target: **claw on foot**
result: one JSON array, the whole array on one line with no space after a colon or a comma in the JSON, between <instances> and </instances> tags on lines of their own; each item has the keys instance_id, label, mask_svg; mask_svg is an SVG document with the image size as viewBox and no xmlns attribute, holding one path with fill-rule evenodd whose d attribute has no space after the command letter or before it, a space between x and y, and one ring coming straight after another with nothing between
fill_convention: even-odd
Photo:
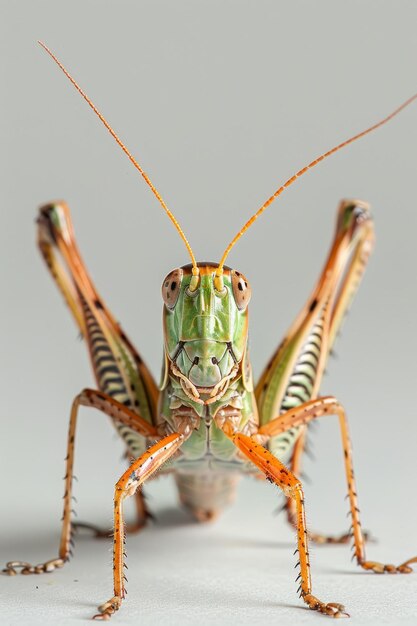
<instances>
[{"instance_id":1,"label":"claw on foot","mask_svg":"<svg viewBox=\"0 0 417 626\"><path fill-rule=\"evenodd\" d=\"M342 604L336 603L324 603L314 596L310 594L303 595L303 600L306 602L310 609L318 611L326 615L336 618L346 617L350 617L348 613L346 613L345 608Z\"/></svg>"},{"instance_id":2,"label":"claw on foot","mask_svg":"<svg viewBox=\"0 0 417 626\"><path fill-rule=\"evenodd\" d=\"M98 607L99 613L93 616L93 619L100 620L109 620L114 613L120 608L122 600L119 596L114 596L113 598Z\"/></svg>"},{"instance_id":3,"label":"claw on foot","mask_svg":"<svg viewBox=\"0 0 417 626\"><path fill-rule=\"evenodd\" d=\"M410 566L411 563L417 563L417 557L413 557L402 564L398 566L391 564L385 564L377 562L371 561L365 561L359 564L364 570L370 570L378 574L382 574L386 573L393 574L399 573L406 574L410 573L414 570Z\"/></svg>"},{"instance_id":4,"label":"claw on foot","mask_svg":"<svg viewBox=\"0 0 417 626\"><path fill-rule=\"evenodd\" d=\"M410 573L414 570L410 567L410 563L411 564L417 563L417 556L408 560L397 567L398 572L401 573Z\"/></svg>"},{"instance_id":5,"label":"claw on foot","mask_svg":"<svg viewBox=\"0 0 417 626\"><path fill-rule=\"evenodd\" d=\"M23 575L48 573L52 572L56 569L64 566L65 562L62 558L56 558L34 566L29 563L20 561L15 561L7 562L6 568L1 571L8 575L13 576L19 573L17 570L21 569L20 573Z\"/></svg>"}]
</instances>

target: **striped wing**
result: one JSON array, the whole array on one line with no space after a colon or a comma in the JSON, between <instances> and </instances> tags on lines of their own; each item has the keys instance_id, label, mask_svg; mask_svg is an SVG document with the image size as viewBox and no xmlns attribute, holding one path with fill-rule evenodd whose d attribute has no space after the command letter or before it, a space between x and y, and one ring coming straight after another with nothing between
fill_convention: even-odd
<instances>
[{"instance_id":1,"label":"striped wing","mask_svg":"<svg viewBox=\"0 0 417 626\"><path fill-rule=\"evenodd\" d=\"M255 391L260 415L260 423L264 424L291 408L298 406L318 395L327 359L342 321L360 283L373 243L373 225L368 206L358 201L344 201L340 205L336 227L335 238L321 276L309 300L291 328L287 336L278 348L260 378ZM280 459L286 462L303 427L296 427L279 436L271 438L270 448Z\"/></svg>"},{"instance_id":2,"label":"striped wing","mask_svg":"<svg viewBox=\"0 0 417 626\"><path fill-rule=\"evenodd\" d=\"M38 241L41 252L53 277L61 291L87 344L97 385L100 390L139 414L150 423L155 423L156 410L159 392L151 373L134 347L98 294L82 260L75 241L69 209L65 203L60 202L41 207L38 222ZM143 449L144 443L138 440L138 435L125 426L118 424L118 429L131 450L137 451Z\"/></svg>"}]
</instances>

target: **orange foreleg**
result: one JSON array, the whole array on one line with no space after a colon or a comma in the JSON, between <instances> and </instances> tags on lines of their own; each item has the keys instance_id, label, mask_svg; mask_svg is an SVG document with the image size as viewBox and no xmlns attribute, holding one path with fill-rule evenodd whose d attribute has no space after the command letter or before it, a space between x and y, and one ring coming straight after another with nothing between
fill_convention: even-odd
<instances>
[{"instance_id":1,"label":"orange foreleg","mask_svg":"<svg viewBox=\"0 0 417 626\"><path fill-rule=\"evenodd\" d=\"M95 615L95 619L109 619L120 607L125 594L124 578L124 544L125 540L124 529L123 501L134 494L141 484L163 465L178 449L185 439L185 435L178 433L173 433L158 442L150 448L127 469L116 484L114 499L114 526L113 559L114 597L99 607L99 614Z\"/></svg>"},{"instance_id":2,"label":"orange foreleg","mask_svg":"<svg viewBox=\"0 0 417 626\"><path fill-rule=\"evenodd\" d=\"M300 584L299 588L300 594L306 604L312 609L334 617L340 617L345 615L344 606L338 603L324 603L312 594L312 586L311 582L307 532L305 517L304 496L301 482L273 455L253 438L234 431L225 424L224 431L236 445L243 455L256 465L269 481L274 483L281 488L286 496L294 500L296 509L297 523L297 538L300 572L299 576Z\"/></svg>"}]
</instances>

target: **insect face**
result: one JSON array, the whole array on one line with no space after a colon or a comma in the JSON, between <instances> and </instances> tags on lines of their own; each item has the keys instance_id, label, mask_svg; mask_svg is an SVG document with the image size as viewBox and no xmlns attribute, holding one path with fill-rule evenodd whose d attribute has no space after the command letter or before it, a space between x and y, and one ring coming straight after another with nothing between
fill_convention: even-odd
<instances>
[{"instance_id":1,"label":"insect face","mask_svg":"<svg viewBox=\"0 0 417 626\"><path fill-rule=\"evenodd\" d=\"M250 286L243 275L229 268L224 269L223 283L221 291L216 289L215 280L216 263L198 263L199 271L198 283L194 291L190 287L192 276L192 265L187 265L173 271L165 279L162 286L162 293L165 305L163 313L166 354L172 373L182 381L183 388L187 395L191 393L192 399L208 404L218 399L220 392L224 392L227 385L238 373L247 343L248 313L247 306L250 299Z\"/></svg>"}]
</instances>

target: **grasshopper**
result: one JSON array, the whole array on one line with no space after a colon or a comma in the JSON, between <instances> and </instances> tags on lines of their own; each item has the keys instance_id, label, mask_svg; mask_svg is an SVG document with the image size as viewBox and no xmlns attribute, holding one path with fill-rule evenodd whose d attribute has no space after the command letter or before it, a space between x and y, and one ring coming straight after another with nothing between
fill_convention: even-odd
<instances>
[{"instance_id":1,"label":"grasshopper","mask_svg":"<svg viewBox=\"0 0 417 626\"><path fill-rule=\"evenodd\" d=\"M87 345L98 388L82 390L73 401L68 432L63 520L58 556L36 566L18 560L6 564L5 573L41 574L63 567L70 557L74 525L71 512L75 435L80 406L96 408L111 418L133 461L116 483L114 495L113 566L114 595L99 607L95 619L108 619L120 608L125 595L125 532L142 529L149 514L140 487L157 472L174 472L181 502L199 522L213 519L230 502L240 473L262 477L281 488L286 497L287 519L297 532L299 595L309 608L332 617L348 616L342 603L322 601L312 594L308 542L347 543L352 537L355 560L360 568L378 573L410 573L417 556L397 566L368 560L365 554L366 535L361 529L347 419L343 405L334 397L321 397L319 392L326 363L341 324L360 283L373 246L374 230L369 204L359 200L343 200L339 206L333 243L318 282L309 299L254 386L248 350L248 308L252 288L243 273L224 265L231 249L268 206L301 176L334 153L388 122L417 97L417 93L381 121L327 151L292 176L259 208L228 245L219 263L197 262L185 234L150 179L97 108L47 46L41 44L93 110L144 179L180 234L192 262L170 272L162 283L164 342L163 372L159 388L143 360L97 292L78 251L68 207L63 201L43 205L38 216L38 245L51 274L60 289ZM352 524L347 534L331 537L307 531L303 487L299 479L307 429L311 422L328 414L339 419ZM135 496L138 522L129 528L124 523L124 500ZM99 535L108 533L85 523Z\"/></svg>"}]
</instances>

